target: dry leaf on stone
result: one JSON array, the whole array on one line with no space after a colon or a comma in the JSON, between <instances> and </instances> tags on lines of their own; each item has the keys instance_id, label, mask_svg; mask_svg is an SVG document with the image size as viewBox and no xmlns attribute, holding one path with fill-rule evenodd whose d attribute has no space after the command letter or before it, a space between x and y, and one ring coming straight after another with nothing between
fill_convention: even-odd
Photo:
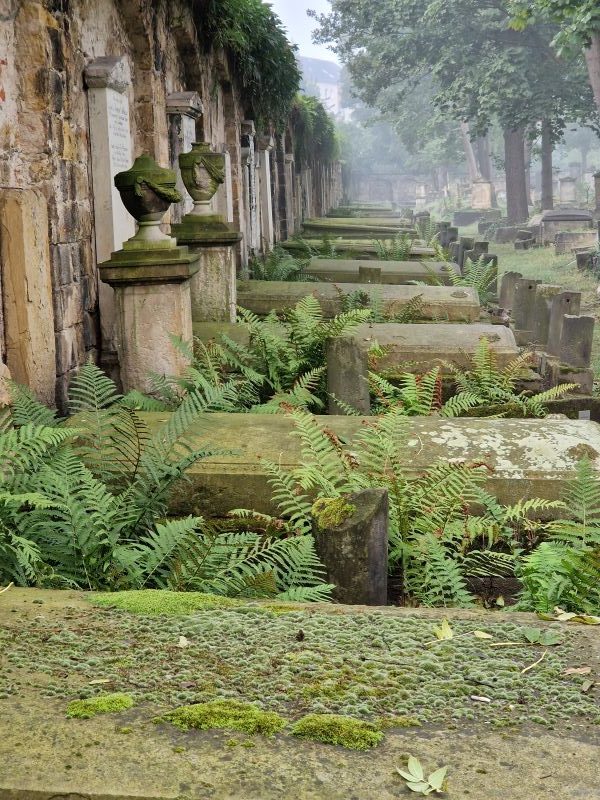
<instances>
[{"instance_id":1,"label":"dry leaf on stone","mask_svg":"<svg viewBox=\"0 0 600 800\"><path fill-rule=\"evenodd\" d=\"M495 638L490 634L483 631L477 630L473 632L473 634L476 638L483 639L491 639Z\"/></svg>"},{"instance_id":2,"label":"dry leaf on stone","mask_svg":"<svg viewBox=\"0 0 600 800\"><path fill-rule=\"evenodd\" d=\"M96 685L107 684L112 682L111 679L97 679L89 681L89 685Z\"/></svg>"},{"instance_id":3,"label":"dry leaf on stone","mask_svg":"<svg viewBox=\"0 0 600 800\"><path fill-rule=\"evenodd\" d=\"M442 623L434 628L435 637L439 640L448 640L452 639L454 635L451 627L447 619L443 619Z\"/></svg>"},{"instance_id":4,"label":"dry leaf on stone","mask_svg":"<svg viewBox=\"0 0 600 800\"><path fill-rule=\"evenodd\" d=\"M589 666L584 666L582 667L576 667L568 668L562 673L565 675L588 675L592 672L592 668Z\"/></svg>"},{"instance_id":5,"label":"dry leaf on stone","mask_svg":"<svg viewBox=\"0 0 600 800\"><path fill-rule=\"evenodd\" d=\"M184 636L182 634L179 638L177 645L180 648L187 648L192 643Z\"/></svg>"},{"instance_id":6,"label":"dry leaf on stone","mask_svg":"<svg viewBox=\"0 0 600 800\"><path fill-rule=\"evenodd\" d=\"M493 701L489 698L484 696L471 695L470 698L472 700L478 702L490 703Z\"/></svg>"},{"instance_id":7,"label":"dry leaf on stone","mask_svg":"<svg viewBox=\"0 0 600 800\"><path fill-rule=\"evenodd\" d=\"M582 693L586 693L590 691L590 689L594 686L595 682L594 680L586 680L582 685L581 689Z\"/></svg>"}]
</instances>

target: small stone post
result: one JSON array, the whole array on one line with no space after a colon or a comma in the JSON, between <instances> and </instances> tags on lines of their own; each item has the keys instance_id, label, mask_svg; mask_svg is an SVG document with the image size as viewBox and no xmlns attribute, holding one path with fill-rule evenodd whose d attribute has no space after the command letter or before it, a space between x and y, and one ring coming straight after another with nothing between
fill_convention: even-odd
<instances>
[{"instance_id":1,"label":"small stone post","mask_svg":"<svg viewBox=\"0 0 600 800\"><path fill-rule=\"evenodd\" d=\"M581 293L576 292L564 291L552 298L552 304L550 316L548 342L546 348L548 353L558 357L560 353L562 334L563 322L565 315L569 315L578 316L580 309Z\"/></svg>"},{"instance_id":2,"label":"small stone post","mask_svg":"<svg viewBox=\"0 0 600 800\"><path fill-rule=\"evenodd\" d=\"M522 278L522 274L517 272L511 271L512 272L507 272L502 276L499 297L499 306L506 310L512 309L514 300L514 294L517 281Z\"/></svg>"},{"instance_id":3,"label":"small stone post","mask_svg":"<svg viewBox=\"0 0 600 800\"><path fill-rule=\"evenodd\" d=\"M541 280L536 280L523 278L516 281L511 315L514 321L515 333L518 344L525 344L530 341L533 327L533 319L535 304L535 298L537 286L541 284Z\"/></svg>"},{"instance_id":4,"label":"small stone post","mask_svg":"<svg viewBox=\"0 0 600 800\"><path fill-rule=\"evenodd\" d=\"M458 244L457 261L462 273L463 269L465 260L465 253L470 250L473 250L475 243L475 239L472 237L459 237Z\"/></svg>"},{"instance_id":5,"label":"small stone post","mask_svg":"<svg viewBox=\"0 0 600 800\"><path fill-rule=\"evenodd\" d=\"M273 249L274 242L274 228L271 185L271 153L274 148L274 139L270 136L262 136L257 140L259 157L260 212L261 246L261 251L266 252Z\"/></svg>"},{"instance_id":6,"label":"small stone post","mask_svg":"<svg viewBox=\"0 0 600 800\"><path fill-rule=\"evenodd\" d=\"M328 413L345 415L346 411L339 407L336 400L341 401L363 415L370 415L370 397L368 379L368 356L366 351L355 337L350 334L330 339L327 344L327 391L329 396Z\"/></svg>"},{"instance_id":7,"label":"small stone post","mask_svg":"<svg viewBox=\"0 0 600 800\"><path fill-rule=\"evenodd\" d=\"M336 586L333 594L335 601L346 604L387 605L388 564L388 494L386 489L367 489L342 498L335 499L316 506L315 533L316 550L326 569L328 581Z\"/></svg>"},{"instance_id":8,"label":"small stone post","mask_svg":"<svg viewBox=\"0 0 600 800\"><path fill-rule=\"evenodd\" d=\"M198 268L198 258L160 230L161 220L171 203L181 201L181 196L175 188L176 176L174 171L160 168L148 155L137 158L132 168L115 176L115 182L127 209L139 222L139 231L105 262L99 265L100 278L115 289L117 345L121 381L125 392L135 388L146 392L151 389L150 374L178 375L188 366L188 360L170 340L174 334L189 342L193 339L189 280Z\"/></svg>"},{"instance_id":9,"label":"small stone post","mask_svg":"<svg viewBox=\"0 0 600 800\"><path fill-rule=\"evenodd\" d=\"M551 310L553 298L561 292L561 287L558 285L538 284L535 292L532 331L532 336L531 340L534 344L545 348L547 344L549 335Z\"/></svg>"},{"instance_id":10,"label":"small stone post","mask_svg":"<svg viewBox=\"0 0 600 800\"><path fill-rule=\"evenodd\" d=\"M180 223L172 226L172 232L179 244L189 247L199 260L199 267L190 284L193 320L198 322L211 321L235 322L236 310L235 247L241 238L241 234L230 226L221 215L212 213L211 200L218 188L225 180L225 160L223 154L212 152L209 143L195 143L190 152L180 155L179 160L183 181L194 202L193 211L186 215Z\"/></svg>"}]
</instances>

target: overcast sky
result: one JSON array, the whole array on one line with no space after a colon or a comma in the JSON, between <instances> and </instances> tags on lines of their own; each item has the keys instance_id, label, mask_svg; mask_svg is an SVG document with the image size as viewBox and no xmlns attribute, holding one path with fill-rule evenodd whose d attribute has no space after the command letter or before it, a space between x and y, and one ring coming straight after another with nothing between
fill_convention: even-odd
<instances>
[{"instance_id":1,"label":"overcast sky","mask_svg":"<svg viewBox=\"0 0 600 800\"><path fill-rule=\"evenodd\" d=\"M282 20L287 29L290 40L299 46L301 55L333 61L337 61L336 56L324 46L317 46L312 43L311 34L316 25L314 20L306 15L307 9L315 10L319 13L327 13L330 9L328 0L266 0Z\"/></svg>"}]
</instances>

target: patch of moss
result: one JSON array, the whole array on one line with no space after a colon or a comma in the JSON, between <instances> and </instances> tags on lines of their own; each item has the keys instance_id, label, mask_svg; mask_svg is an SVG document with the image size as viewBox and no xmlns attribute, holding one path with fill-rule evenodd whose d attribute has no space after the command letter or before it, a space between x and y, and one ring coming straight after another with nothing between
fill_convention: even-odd
<instances>
[{"instance_id":1,"label":"patch of moss","mask_svg":"<svg viewBox=\"0 0 600 800\"><path fill-rule=\"evenodd\" d=\"M130 708L134 705L134 700L129 694L119 693L112 693L114 694L103 695L91 698L71 701L68 705L66 715L68 718L87 719L92 718L99 714L120 712Z\"/></svg>"},{"instance_id":2,"label":"patch of moss","mask_svg":"<svg viewBox=\"0 0 600 800\"><path fill-rule=\"evenodd\" d=\"M263 711L253 705L232 700L218 700L211 702L183 706L168 713L156 721L167 721L184 730L195 729L205 730L210 729L220 729L240 731L251 734L258 733L267 736L273 735L284 727L286 721L276 713Z\"/></svg>"},{"instance_id":3,"label":"patch of moss","mask_svg":"<svg viewBox=\"0 0 600 800\"><path fill-rule=\"evenodd\" d=\"M177 592L162 590L144 589L92 595L91 600L95 605L123 610L128 612L151 616L160 615L167 615L171 616L192 614L197 611L238 607L244 604L240 601L225 597L197 592Z\"/></svg>"},{"instance_id":4,"label":"patch of moss","mask_svg":"<svg viewBox=\"0 0 600 800\"><path fill-rule=\"evenodd\" d=\"M316 520L320 528L327 528L336 527L340 525L356 512L356 506L350 503L343 497L337 498L320 498L312 505L312 513Z\"/></svg>"},{"instance_id":5,"label":"patch of moss","mask_svg":"<svg viewBox=\"0 0 600 800\"><path fill-rule=\"evenodd\" d=\"M368 750L379 744L385 736L374 724L349 717L333 714L309 714L298 721L292 728L292 734L299 737L329 744L339 745L353 750Z\"/></svg>"}]
</instances>

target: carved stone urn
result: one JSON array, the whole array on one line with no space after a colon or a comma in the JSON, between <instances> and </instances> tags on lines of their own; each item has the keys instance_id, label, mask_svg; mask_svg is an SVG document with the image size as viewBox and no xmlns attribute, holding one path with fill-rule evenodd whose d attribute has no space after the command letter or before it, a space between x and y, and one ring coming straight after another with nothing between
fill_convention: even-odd
<instances>
[{"instance_id":1,"label":"carved stone urn","mask_svg":"<svg viewBox=\"0 0 600 800\"><path fill-rule=\"evenodd\" d=\"M145 154L138 157L131 168L115 175L114 182L128 211L138 222L139 230L129 242L138 246L157 246L160 241L165 247L167 242L171 243L172 239L160 230L161 220L171 204L182 199L181 195L176 188L176 175L174 171L159 166L150 156Z\"/></svg>"},{"instance_id":2,"label":"carved stone urn","mask_svg":"<svg viewBox=\"0 0 600 800\"><path fill-rule=\"evenodd\" d=\"M212 152L210 144L206 142L195 142L190 151L179 155L179 164L184 185L194 201L194 208L191 214L196 215L207 216L211 214L210 203L218 188L225 181L225 158L223 154Z\"/></svg>"}]
</instances>

